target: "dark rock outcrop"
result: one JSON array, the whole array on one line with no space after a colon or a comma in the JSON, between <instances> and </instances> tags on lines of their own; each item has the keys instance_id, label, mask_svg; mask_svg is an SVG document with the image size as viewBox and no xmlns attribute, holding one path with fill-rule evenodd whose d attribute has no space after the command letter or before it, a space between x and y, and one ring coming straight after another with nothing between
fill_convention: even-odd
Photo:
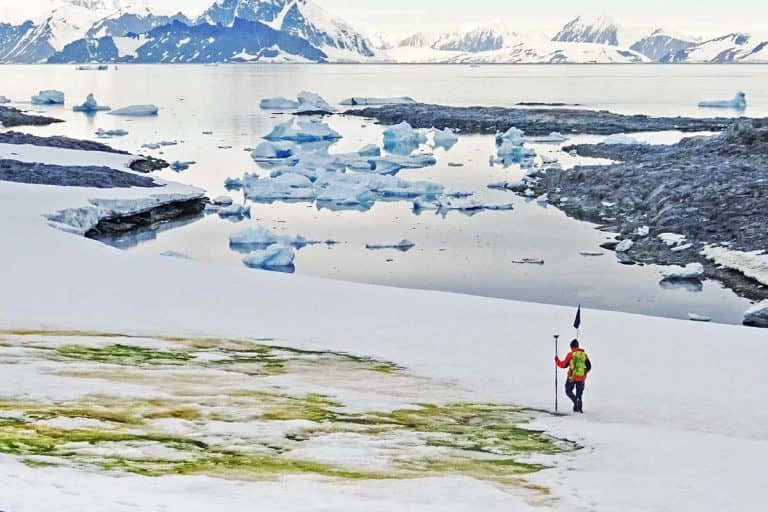
<instances>
[{"instance_id":1,"label":"dark rock outcrop","mask_svg":"<svg viewBox=\"0 0 768 512\"><path fill-rule=\"evenodd\" d=\"M13 107L0 106L0 122L3 127L30 126L46 126L51 124L63 122L63 120L44 116L29 114L25 113L18 109Z\"/></svg>"},{"instance_id":2,"label":"dark rock outcrop","mask_svg":"<svg viewBox=\"0 0 768 512\"><path fill-rule=\"evenodd\" d=\"M62 136L57 136L43 137L12 131L0 133L0 143L11 144L27 144L46 147L87 151L96 151L120 154L129 154L127 151L117 150L105 144L97 142L70 138Z\"/></svg>"},{"instance_id":3,"label":"dark rock outcrop","mask_svg":"<svg viewBox=\"0 0 768 512\"><path fill-rule=\"evenodd\" d=\"M160 187L152 178L101 166L65 166L49 164L21 162L16 160L0 159L0 181L45 185L104 188L141 187Z\"/></svg>"}]
</instances>

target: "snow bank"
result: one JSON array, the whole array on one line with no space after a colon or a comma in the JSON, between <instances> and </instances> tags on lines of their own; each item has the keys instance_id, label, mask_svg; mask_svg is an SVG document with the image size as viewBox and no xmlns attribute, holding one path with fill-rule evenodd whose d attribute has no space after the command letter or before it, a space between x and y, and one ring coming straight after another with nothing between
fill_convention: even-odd
<instances>
[{"instance_id":1,"label":"snow bank","mask_svg":"<svg viewBox=\"0 0 768 512\"><path fill-rule=\"evenodd\" d=\"M55 105L64 104L65 98L64 93L60 91L56 90L42 90L36 95L31 97L31 103L34 105Z\"/></svg>"},{"instance_id":2,"label":"snow bank","mask_svg":"<svg viewBox=\"0 0 768 512\"><path fill-rule=\"evenodd\" d=\"M133 105L110 111L109 115L138 117L149 116L157 116L159 110L157 106L149 104L144 105Z\"/></svg>"},{"instance_id":3,"label":"snow bank","mask_svg":"<svg viewBox=\"0 0 768 512\"><path fill-rule=\"evenodd\" d=\"M738 92L734 98L730 100L700 101L698 106L702 108L726 108L743 110L747 108L746 94L743 92Z\"/></svg>"},{"instance_id":4,"label":"snow bank","mask_svg":"<svg viewBox=\"0 0 768 512\"><path fill-rule=\"evenodd\" d=\"M768 286L768 253L760 251L750 252L735 251L722 247L707 247L701 252L705 257L719 265L737 271L750 278L755 280L764 285Z\"/></svg>"},{"instance_id":5,"label":"snow bank","mask_svg":"<svg viewBox=\"0 0 768 512\"><path fill-rule=\"evenodd\" d=\"M99 105L94 96L91 92L87 97L83 104L73 107L73 111L76 112L92 113L102 111L109 111L111 107Z\"/></svg>"}]
</instances>

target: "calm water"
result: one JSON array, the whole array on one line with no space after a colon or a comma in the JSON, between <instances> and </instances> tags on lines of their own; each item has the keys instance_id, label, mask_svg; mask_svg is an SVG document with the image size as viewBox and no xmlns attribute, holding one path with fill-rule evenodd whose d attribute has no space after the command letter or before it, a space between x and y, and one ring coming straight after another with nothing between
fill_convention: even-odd
<instances>
[{"instance_id":1,"label":"calm water","mask_svg":"<svg viewBox=\"0 0 768 512\"><path fill-rule=\"evenodd\" d=\"M194 160L198 163L183 174L165 170L159 176L203 187L213 196L225 193L223 179L261 171L244 149L253 146L283 118L257 108L264 96L293 96L302 89L318 92L334 103L350 96L411 96L421 101L455 105L513 105L520 101L575 103L625 113L698 116L739 114L731 111L707 111L696 108L697 100L731 98L738 90L746 91L750 105L745 116L768 116L768 66L488 66L477 68L458 66L341 66L323 65L245 66L124 66L104 72L75 71L72 66L0 66L0 94L10 97L23 108L31 108L27 98L40 88L58 88L67 94L67 106L41 109L68 122L28 131L93 139L96 128L125 128L130 134L107 142L119 148L137 152L142 144L174 139L184 142L151 153L169 160ZM482 212L471 217L454 211L443 217L430 212L414 215L409 202L379 202L368 212L318 210L312 203L253 205L252 218L236 224L213 215L119 242L125 249L150 253L180 252L192 258L241 265L242 255L229 249L228 235L252 224L282 232L318 240L335 239L339 245L306 247L297 253L296 273L406 287L436 289L541 302L619 310L683 318L689 313L706 314L717 321L739 323L749 303L712 281L699 289L663 289L659 284L660 267L621 266L612 253L590 258L579 255L580 250L595 250L609 235L596 231L592 225L568 219L556 209L487 188L489 183L520 178L519 167L502 168L488 164L495 147L490 136L465 136L451 151L438 150L436 167L400 172L400 178L438 181L450 188L475 192L475 199L515 203L513 212ZM332 147L331 152L353 151L365 144L381 142L381 128L364 120L334 116L327 122L345 137ZM87 116L70 111L92 91L100 103L115 107L138 103L156 103L162 110L155 119L123 119L102 114ZM404 237L417 244L410 252L365 250L366 242L394 242ZM565 167L590 160L570 158L553 145L533 145L539 152L559 155ZM681 133L638 134L649 142L674 142ZM543 258L544 266L512 263L523 258ZM596 137L579 137L569 142L598 141ZM245 201L240 193L229 193L238 201Z\"/></svg>"}]
</instances>

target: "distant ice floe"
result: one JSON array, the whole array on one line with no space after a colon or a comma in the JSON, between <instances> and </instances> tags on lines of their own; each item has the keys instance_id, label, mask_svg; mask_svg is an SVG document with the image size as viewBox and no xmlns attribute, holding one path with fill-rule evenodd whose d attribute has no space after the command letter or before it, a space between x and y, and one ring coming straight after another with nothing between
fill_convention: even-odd
<instances>
[{"instance_id":1,"label":"distant ice floe","mask_svg":"<svg viewBox=\"0 0 768 512\"><path fill-rule=\"evenodd\" d=\"M179 141L174 140L172 141L161 141L154 143L145 143L140 147L153 150L156 150L162 147L179 145Z\"/></svg>"},{"instance_id":2,"label":"distant ice floe","mask_svg":"<svg viewBox=\"0 0 768 512\"><path fill-rule=\"evenodd\" d=\"M38 94L31 97L31 103L34 105L63 105L65 101L65 96L62 91L54 90L41 90Z\"/></svg>"},{"instance_id":3,"label":"distant ice floe","mask_svg":"<svg viewBox=\"0 0 768 512\"><path fill-rule=\"evenodd\" d=\"M283 110L296 110L299 106L299 102L296 100L292 100L287 98L281 97L276 97L272 98L265 98L260 101L260 109Z\"/></svg>"},{"instance_id":4,"label":"distant ice floe","mask_svg":"<svg viewBox=\"0 0 768 512\"><path fill-rule=\"evenodd\" d=\"M112 110L107 106L99 105L95 98L93 93L89 93L87 97L83 104L73 107L73 112L93 113L101 111L107 111Z\"/></svg>"},{"instance_id":5,"label":"distant ice floe","mask_svg":"<svg viewBox=\"0 0 768 512\"><path fill-rule=\"evenodd\" d=\"M700 101L698 106L702 108L724 108L742 110L746 109L747 105L746 94L743 92L738 92L734 98L730 100Z\"/></svg>"},{"instance_id":6,"label":"distant ice floe","mask_svg":"<svg viewBox=\"0 0 768 512\"><path fill-rule=\"evenodd\" d=\"M528 137L529 142L540 143L559 143L566 142L569 138L569 137L558 132L551 132L550 134L545 136Z\"/></svg>"},{"instance_id":7,"label":"distant ice floe","mask_svg":"<svg viewBox=\"0 0 768 512\"><path fill-rule=\"evenodd\" d=\"M413 98L407 97L381 98L371 97L352 97L341 101L340 105L357 106L379 106L386 105L409 104L416 104L417 102Z\"/></svg>"},{"instance_id":8,"label":"distant ice floe","mask_svg":"<svg viewBox=\"0 0 768 512\"><path fill-rule=\"evenodd\" d=\"M94 134L99 138L105 138L120 137L128 135L128 131L123 129L109 129L107 130L100 128Z\"/></svg>"},{"instance_id":9,"label":"distant ice floe","mask_svg":"<svg viewBox=\"0 0 768 512\"><path fill-rule=\"evenodd\" d=\"M283 141L306 142L326 141L340 139L341 135L332 129L318 118L311 117L304 119L291 119L279 124L267 135L264 138L269 141Z\"/></svg>"},{"instance_id":10,"label":"distant ice floe","mask_svg":"<svg viewBox=\"0 0 768 512\"><path fill-rule=\"evenodd\" d=\"M602 142L602 144L611 145L643 145L647 144L647 143L625 134L616 134L606 137Z\"/></svg>"},{"instance_id":11,"label":"distant ice floe","mask_svg":"<svg viewBox=\"0 0 768 512\"><path fill-rule=\"evenodd\" d=\"M366 243L365 248L371 250L394 249L399 251L406 252L410 250L415 247L414 243L406 239L400 241L395 243Z\"/></svg>"},{"instance_id":12,"label":"distant ice floe","mask_svg":"<svg viewBox=\"0 0 768 512\"><path fill-rule=\"evenodd\" d=\"M144 105L133 105L113 110L109 112L110 115L138 117L153 116L157 116L159 110L157 106L150 104Z\"/></svg>"}]
</instances>

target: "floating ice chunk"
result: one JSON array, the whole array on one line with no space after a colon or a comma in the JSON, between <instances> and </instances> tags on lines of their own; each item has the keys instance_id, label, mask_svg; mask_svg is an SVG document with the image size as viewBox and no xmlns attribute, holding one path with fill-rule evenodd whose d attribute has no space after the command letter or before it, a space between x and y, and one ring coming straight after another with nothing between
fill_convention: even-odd
<instances>
[{"instance_id":1,"label":"floating ice chunk","mask_svg":"<svg viewBox=\"0 0 768 512\"><path fill-rule=\"evenodd\" d=\"M342 135L330 128L327 124L316 118L310 118L308 119L290 119L277 125L264 139L271 141L280 140L284 141L309 142L340 139Z\"/></svg>"},{"instance_id":2,"label":"floating ice chunk","mask_svg":"<svg viewBox=\"0 0 768 512\"><path fill-rule=\"evenodd\" d=\"M477 201L473 199L465 198L461 198L457 199L453 199L441 200L439 203L439 210L446 211L455 210L465 212L475 212L485 210L496 210L500 211L507 210L512 210L515 206L511 203L485 203Z\"/></svg>"},{"instance_id":3,"label":"floating ice chunk","mask_svg":"<svg viewBox=\"0 0 768 512\"><path fill-rule=\"evenodd\" d=\"M447 150L453 147L457 143L459 139L457 134L448 128L440 130L433 127L427 132L432 135L433 143L435 147L441 147Z\"/></svg>"},{"instance_id":4,"label":"floating ice chunk","mask_svg":"<svg viewBox=\"0 0 768 512\"><path fill-rule=\"evenodd\" d=\"M233 200L230 196L219 196L215 198L214 198L212 202L216 205L223 206L228 206L232 205L234 201Z\"/></svg>"},{"instance_id":5,"label":"floating ice chunk","mask_svg":"<svg viewBox=\"0 0 768 512\"><path fill-rule=\"evenodd\" d=\"M702 108L726 108L743 110L747 108L746 94L743 92L738 92L734 98L730 100L702 101L697 105Z\"/></svg>"},{"instance_id":6,"label":"floating ice chunk","mask_svg":"<svg viewBox=\"0 0 768 512\"><path fill-rule=\"evenodd\" d=\"M83 104L73 107L73 111L76 112L92 113L102 111L109 111L111 107L99 105L96 100L93 94L91 92L87 97Z\"/></svg>"},{"instance_id":7,"label":"floating ice chunk","mask_svg":"<svg viewBox=\"0 0 768 512\"><path fill-rule=\"evenodd\" d=\"M522 146L525 141L525 135L523 131L514 127L510 127L507 131L501 134L496 134L496 142L500 147L503 143L507 142L515 146Z\"/></svg>"},{"instance_id":8,"label":"floating ice chunk","mask_svg":"<svg viewBox=\"0 0 768 512\"><path fill-rule=\"evenodd\" d=\"M312 200L317 197L318 192L308 177L301 174L291 172L268 178L260 178L254 174L245 174L243 181L243 187L246 197L252 200L262 201L281 200Z\"/></svg>"},{"instance_id":9,"label":"floating ice chunk","mask_svg":"<svg viewBox=\"0 0 768 512\"><path fill-rule=\"evenodd\" d=\"M301 236L289 237L291 236L280 236L261 226L257 226L240 231L230 236L230 246L257 246L266 247L277 243L288 246L302 247L310 243L305 237Z\"/></svg>"},{"instance_id":10,"label":"floating ice chunk","mask_svg":"<svg viewBox=\"0 0 768 512\"><path fill-rule=\"evenodd\" d=\"M400 153L409 153L415 149L421 144L426 143L427 139L423 130L413 129L409 123L404 121L399 124L387 128L383 133L384 149L388 151Z\"/></svg>"},{"instance_id":11,"label":"floating ice chunk","mask_svg":"<svg viewBox=\"0 0 768 512\"><path fill-rule=\"evenodd\" d=\"M698 263L692 263L683 267L675 266L663 271L662 274L664 280L696 280L701 278L704 274L705 270L702 264Z\"/></svg>"},{"instance_id":12,"label":"floating ice chunk","mask_svg":"<svg viewBox=\"0 0 768 512\"><path fill-rule=\"evenodd\" d=\"M630 251L634 246L634 242L633 241L629 239L625 239L618 244L614 250L618 253L626 253Z\"/></svg>"},{"instance_id":13,"label":"floating ice chunk","mask_svg":"<svg viewBox=\"0 0 768 512\"><path fill-rule=\"evenodd\" d=\"M242 188L243 184L242 179L237 178L227 177L224 184L227 190L238 190Z\"/></svg>"},{"instance_id":14,"label":"floating ice chunk","mask_svg":"<svg viewBox=\"0 0 768 512\"><path fill-rule=\"evenodd\" d=\"M750 326L768 328L768 299L756 304L744 313L744 324Z\"/></svg>"},{"instance_id":15,"label":"floating ice chunk","mask_svg":"<svg viewBox=\"0 0 768 512\"><path fill-rule=\"evenodd\" d=\"M637 228L636 232L639 237L646 237L650 234L650 230L649 226L642 226Z\"/></svg>"},{"instance_id":16,"label":"floating ice chunk","mask_svg":"<svg viewBox=\"0 0 768 512\"><path fill-rule=\"evenodd\" d=\"M558 132L552 132L548 135L544 136L533 137L529 137L529 142L542 143L559 143L567 141L569 137Z\"/></svg>"},{"instance_id":17,"label":"floating ice chunk","mask_svg":"<svg viewBox=\"0 0 768 512\"><path fill-rule=\"evenodd\" d=\"M498 156L501 162L505 164L517 163L521 163L525 161L531 161L536 155L535 149L530 148L526 148L511 140L504 140L498 148Z\"/></svg>"},{"instance_id":18,"label":"floating ice chunk","mask_svg":"<svg viewBox=\"0 0 768 512\"><path fill-rule=\"evenodd\" d=\"M161 256L170 257L181 259L190 259L189 256L183 253L174 251L166 251L160 254Z\"/></svg>"},{"instance_id":19,"label":"floating ice chunk","mask_svg":"<svg viewBox=\"0 0 768 512\"><path fill-rule=\"evenodd\" d=\"M4 104L11 103L11 101L8 97L1 95L0 96L0 104Z\"/></svg>"},{"instance_id":20,"label":"floating ice chunk","mask_svg":"<svg viewBox=\"0 0 768 512\"><path fill-rule=\"evenodd\" d=\"M601 251L582 250L580 253L581 256L590 257L599 257L604 255L605 254Z\"/></svg>"},{"instance_id":21,"label":"floating ice chunk","mask_svg":"<svg viewBox=\"0 0 768 512\"><path fill-rule=\"evenodd\" d=\"M218 210L219 215L223 217L234 217L236 218L249 217L251 210L250 206L246 206L234 204Z\"/></svg>"},{"instance_id":22,"label":"floating ice chunk","mask_svg":"<svg viewBox=\"0 0 768 512\"><path fill-rule=\"evenodd\" d=\"M371 191L367 186L348 183L338 183L332 184L319 195L316 200L331 203L342 206L356 205L360 205L372 203L376 200L376 194Z\"/></svg>"},{"instance_id":23,"label":"floating ice chunk","mask_svg":"<svg viewBox=\"0 0 768 512\"><path fill-rule=\"evenodd\" d=\"M602 142L602 144L613 145L636 145L647 144L639 140L630 136L623 134L616 134L606 137Z\"/></svg>"},{"instance_id":24,"label":"floating ice chunk","mask_svg":"<svg viewBox=\"0 0 768 512\"><path fill-rule=\"evenodd\" d=\"M298 148L290 141L266 141L261 143L251 151L251 156L254 161L258 163L272 163L277 162L286 164L287 163L294 164L298 162L298 158L294 156Z\"/></svg>"},{"instance_id":25,"label":"floating ice chunk","mask_svg":"<svg viewBox=\"0 0 768 512\"><path fill-rule=\"evenodd\" d=\"M114 129L106 130L99 128L95 133L97 137L102 138L120 137L128 135L128 131L123 129Z\"/></svg>"},{"instance_id":26,"label":"floating ice chunk","mask_svg":"<svg viewBox=\"0 0 768 512\"><path fill-rule=\"evenodd\" d=\"M417 103L413 98L407 97L382 98L370 97L352 97L341 101L341 105L359 106L363 105L368 106L386 105L407 104L413 104Z\"/></svg>"},{"instance_id":27,"label":"floating ice chunk","mask_svg":"<svg viewBox=\"0 0 768 512\"><path fill-rule=\"evenodd\" d=\"M150 104L144 105L133 105L110 111L110 115L139 117L152 116L157 116L159 110L157 106Z\"/></svg>"},{"instance_id":28,"label":"floating ice chunk","mask_svg":"<svg viewBox=\"0 0 768 512\"><path fill-rule=\"evenodd\" d=\"M381 156L381 150L378 146L371 144L365 146L359 150L358 150L357 154L363 157L377 157Z\"/></svg>"},{"instance_id":29,"label":"floating ice chunk","mask_svg":"<svg viewBox=\"0 0 768 512\"><path fill-rule=\"evenodd\" d=\"M31 96L31 103L34 105L55 105L64 104L65 96L63 92L56 90L40 90L37 96Z\"/></svg>"},{"instance_id":30,"label":"floating ice chunk","mask_svg":"<svg viewBox=\"0 0 768 512\"><path fill-rule=\"evenodd\" d=\"M404 168L415 169L427 167L435 165L437 161L433 154L417 154L415 155L389 155L378 158L373 158L369 161L372 165L372 170L379 174L394 174Z\"/></svg>"},{"instance_id":31,"label":"floating ice chunk","mask_svg":"<svg viewBox=\"0 0 768 512\"><path fill-rule=\"evenodd\" d=\"M322 97L314 93L303 91L298 94L298 102L299 104L296 113L301 114L330 114L335 112L335 109L328 104Z\"/></svg>"},{"instance_id":32,"label":"floating ice chunk","mask_svg":"<svg viewBox=\"0 0 768 512\"><path fill-rule=\"evenodd\" d=\"M170 166L171 169L177 172L188 170L190 166L195 164L195 161L178 161L178 160L171 163Z\"/></svg>"},{"instance_id":33,"label":"floating ice chunk","mask_svg":"<svg viewBox=\"0 0 768 512\"><path fill-rule=\"evenodd\" d=\"M260 109L287 110L296 110L299 106L299 102L294 100L289 99L282 97L275 97L271 98L265 98L261 100L260 105Z\"/></svg>"},{"instance_id":34,"label":"floating ice chunk","mask_svg":"<svg viewBox=\"0 0 768 512\"><path fill-rule=\"evenodd\" d=\"M264 250L253 251L243 258L243 263L250 268L259 268L269 270L281 270L291 272L293 271L293 265L295 258L295 251L293 247L281 244L272 244Z\"/></svg>"},{"instance_id":35,"label":"floating ice chunk","mask_svg":"<svg viewBox=\"0 0 768 512\"><path fill-rule=\"evenodd\" d=\"M711 322L711 317L706 316L694 313L689 313L688 316L689 320L697 322Z\"/></svg>"},{"instance_id":36,"label":"floating ice chunk","mask_svg":"<svg viewBox=\"0 0 768 512\"><path fill-rule=\"evenodd\" d=\"M414 243L406 239L404 239L395 243L368 243L365 245L366 249L372 250L389 249L394 249L406 252L410 250L415 247Z\"/></svg>"}]
</instances>

